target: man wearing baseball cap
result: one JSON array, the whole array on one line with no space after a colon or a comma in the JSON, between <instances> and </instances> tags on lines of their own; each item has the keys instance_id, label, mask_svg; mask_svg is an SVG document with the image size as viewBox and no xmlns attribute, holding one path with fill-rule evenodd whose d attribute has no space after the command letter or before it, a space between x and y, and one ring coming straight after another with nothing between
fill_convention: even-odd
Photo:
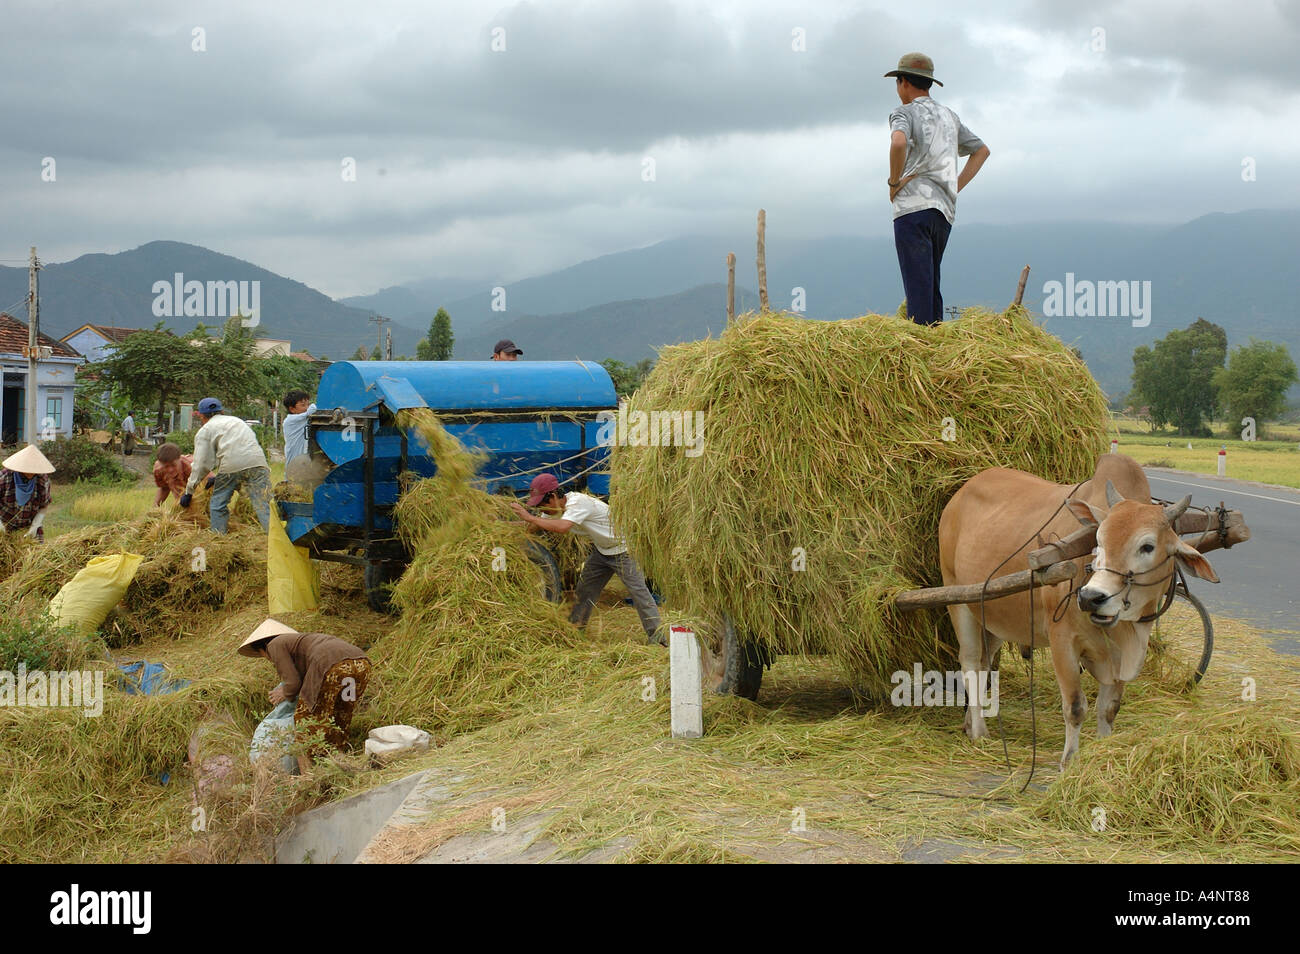
<instances>
[{"instance_id":1,"label":"man wearing baseball cap","mask_svg":"<svg viewBox=\"0 0 1300 954\"><path fill-rule=\"evenodd\" d=\"M932 84L944 85L934 78L934 62L922 53L909 53L900 58L897 68L883 75L896 78L896 89L902 105L890 114L889 197L892 204L896 249L901 269L909 319L924 325L942 322L943 306L940 290L940 264L955 216L956 194L969 184L990 155L990 150L950 109L939 104L928 94ZM970 157L958 174L958 156Z\"/></svg>"},{"instance_id":2,"label":"man wearing baseball cap","mask_svg":"<svg viewBox=\"0 0 1300 954\"><path fill-rule=\"evenodd\" d=\"M573 491L566 493L560 491L557 477L543 472L531 482L528 506L540 508L551 517L536 517L514 500L511 507L525 521L546 531L560 533L576 530L589 538L593 545L579 578L575 604L568 619L581 628L586 625L596 601L611 577L617 573L627 589L639 616L649 644L667 645L658 631L661 625L658 609L639 568L631 557L623 540L614 534L608 505L594 497Z\"/></svg>"},{"instance_id":3,"label":"man wearing baseball cap","mask_svg":"<svg viewBox=\"0 0 1300 954\"><path fill-rule=\"evenodd\" d=\"M254 432L243 420L226 413L220 401L212 396L199 401L195 413L203 423L196 435L191 474L179 502L182 509L189 508L197 482L212 470L217 470L209 507L211 530L224 534L227 530L229 515L228 505L235 491L240 490L252 505L264 530L269 530L270 473L265 454Z\"/></svg>"},{"instance_id":4,"label":"man wearing baseball cap","mask_svg":"<svg viewBox=\"0 0 1300 954\"><path fill-rule=\"evenodd\" d=\"M495 345L493 353L492 360L503 361L514 361L518 359L518 356L523 354L522 349L517 348L512 340L506 339L502 339Z\"/></svg>"}]
</instances>

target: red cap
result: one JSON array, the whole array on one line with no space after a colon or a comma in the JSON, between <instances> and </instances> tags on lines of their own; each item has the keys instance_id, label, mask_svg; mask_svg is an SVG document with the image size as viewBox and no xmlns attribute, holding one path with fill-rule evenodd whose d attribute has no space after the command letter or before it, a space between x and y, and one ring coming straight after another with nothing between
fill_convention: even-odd
<instances>
[{"instance_id":1,"label":"red cap","mask_svg":"<svg viewBox=\"0 0 1300 954\"><path fill-rule=\"evenodd\" d=\"M559 482L553 474L543 473L534 478L530 485L530 495L527 502L527 506L537 506L546 495L559 489Z\"/></svg>"}]
</instances>

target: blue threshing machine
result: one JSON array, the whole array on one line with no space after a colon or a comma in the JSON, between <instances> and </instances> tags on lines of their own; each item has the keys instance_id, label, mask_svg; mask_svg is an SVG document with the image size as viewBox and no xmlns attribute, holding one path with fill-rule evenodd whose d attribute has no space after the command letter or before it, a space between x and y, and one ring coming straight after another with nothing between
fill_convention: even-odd
<instances>
[{"instance_id":1,"label":"blue threshing machine","mask_svg":"<svg viewBox=\"0 0 1300 954\"><path fill-rule=\"evenodd\" d=\"M488 455L478 476L486 492L521 495L538 472L554 473L564 487L607 496L609 489L608 450L596 440L606 412L617 412L617 398L612 379L600 364L577 360L533 362L381 361L337 361L323 373L308 431L309 450L316 475L312 502L276 501L290 541L311 551L313 558L363 566L367 598L377 610L387 607L387 585L400 576L410 558L395 533L393 515L402 475L433 476L436 465L414 433L396 426L395 413L404 409L429 408L467 449ZM552 554L538 543L529 554L541 571L548 596L560 599L559 571Z\"/></svg>"}]
</instances>

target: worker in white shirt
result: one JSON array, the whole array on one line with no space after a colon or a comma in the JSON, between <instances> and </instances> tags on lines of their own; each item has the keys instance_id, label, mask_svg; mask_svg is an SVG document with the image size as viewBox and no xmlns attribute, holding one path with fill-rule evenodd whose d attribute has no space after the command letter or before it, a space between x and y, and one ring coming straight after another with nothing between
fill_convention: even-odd
<instances>
[{"instance_id":1,"label":"worker in white shirt","mask_svg":"<svg viewBox=\"0 0 1300 954\"><path fill-rule=\"evenodd\" d=\"M196 412L203 425L196 434L191 476L179 501L182 509L189 507L195 486L202 476L212 470L217 471L209 508L211 528L214 532L225 533L228 525L230 500L236 489L240 490L252 505L264 530L269 529L270 472L265 455L253 430L243 420L225 413L221 401L208 396L198 403Z\"/></svg>"},{"instance_id":2,"label":"worker in white shirt","mask_svg":"<svg viewBox=\"0 0 1300 954\"><path fill-rule=\"evenodd\" d=\"M527 522L549 532L564 533L574 530L588 537L593 545L582 571L576 589L576 601L568 619L581 628L586 625L596 601L611 577L617 573L627 589L639 616L649 644L667 645L666 640L660 632L661 620L658 608L641 571L628 552L625 542L614 533L607 504L591 496L577 492L562 493L555 475L544 473L534 478L530 486L529 506L538 508L551 516L541 517L533 515L516 501L511 502L513 511Z\"/></svg>"},{"instance_id":3,"label":"worker in white shirt","mask_svg":"<svg viewBox=\"0 0 1300 954\"><path fill-rule=\"evenodd\" d=\"M282 402L288 412L283 421L284 446L286 468L297 457L307 454L308 450L307 429L309 416L317 410L316 404L310 402L307 392L300 390L290 390Z\"/></svg>"},{"instance_id":4,"label":"worker in white shirt","mask_svg":"<svg viewBox=\"0 0 1300 954\"><path fill-rule=\"evenodd\" d=\"M127 416L122 420L123 442L123 452L124 456L132 456L137 439L135 422L132 412L128 411Z\"/></svg>"}]
</instances>

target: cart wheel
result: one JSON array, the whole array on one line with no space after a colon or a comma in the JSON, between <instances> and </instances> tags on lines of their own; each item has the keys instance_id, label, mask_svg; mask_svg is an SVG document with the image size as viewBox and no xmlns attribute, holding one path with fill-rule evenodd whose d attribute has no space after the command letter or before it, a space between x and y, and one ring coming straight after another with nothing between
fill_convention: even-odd
<instances>
[{"instance_id":1,"label":"cart wheel","mask_svg":"<svg viewBox=\"0 0 1300 954\"><path fill-rule=\"evenodd\" d=\"M740 640L729 614L721 613L716 631L710 634L701 634L701 654L704 686L719 695L733 694L752 700L756 699L760 688L765 662L764 650L754 642Z\"/></svg>"},{"instance_id":2,"label":"cart wheel","mask_svg":"<svg viewBox=\"0 0 1300 954\"><path fill-rule=\"evenodd\" d=\"M564 589L561 572L555 556L549 549L536 541L527 541L527 551L529 559L538 569L540 577L539 583L543 597L551 602L558 603L562 601Z\"/></svg>"},{"instance_id":3,"label":"cart wheel","mask_svg":"<svg viewBox=\"0 0 1300 954\"><path fill-rule=\"evenodd\" d=\"M1209 666L1213 648L1213 623L1210 615L1202 603L1179 583L1175 588L1175 598L1170 610L1156 621L1151 637L1151 652L1165 665L1178 668L1186 673L1188 690L1202 679Z\"/></svg>"},{"instance_id":4,"label":"cart wheel","mask_svg":"<svg viewBox=\"0 0 1300 954\"><path fill-rule=\"evenodd\" d=\"M395 611L391 604L391 587L402 575L405 569L404 565L382 562L365 564L363 575L364 590L369 606L377 612L393 614Z\"/></svg>"}]
</instances>

